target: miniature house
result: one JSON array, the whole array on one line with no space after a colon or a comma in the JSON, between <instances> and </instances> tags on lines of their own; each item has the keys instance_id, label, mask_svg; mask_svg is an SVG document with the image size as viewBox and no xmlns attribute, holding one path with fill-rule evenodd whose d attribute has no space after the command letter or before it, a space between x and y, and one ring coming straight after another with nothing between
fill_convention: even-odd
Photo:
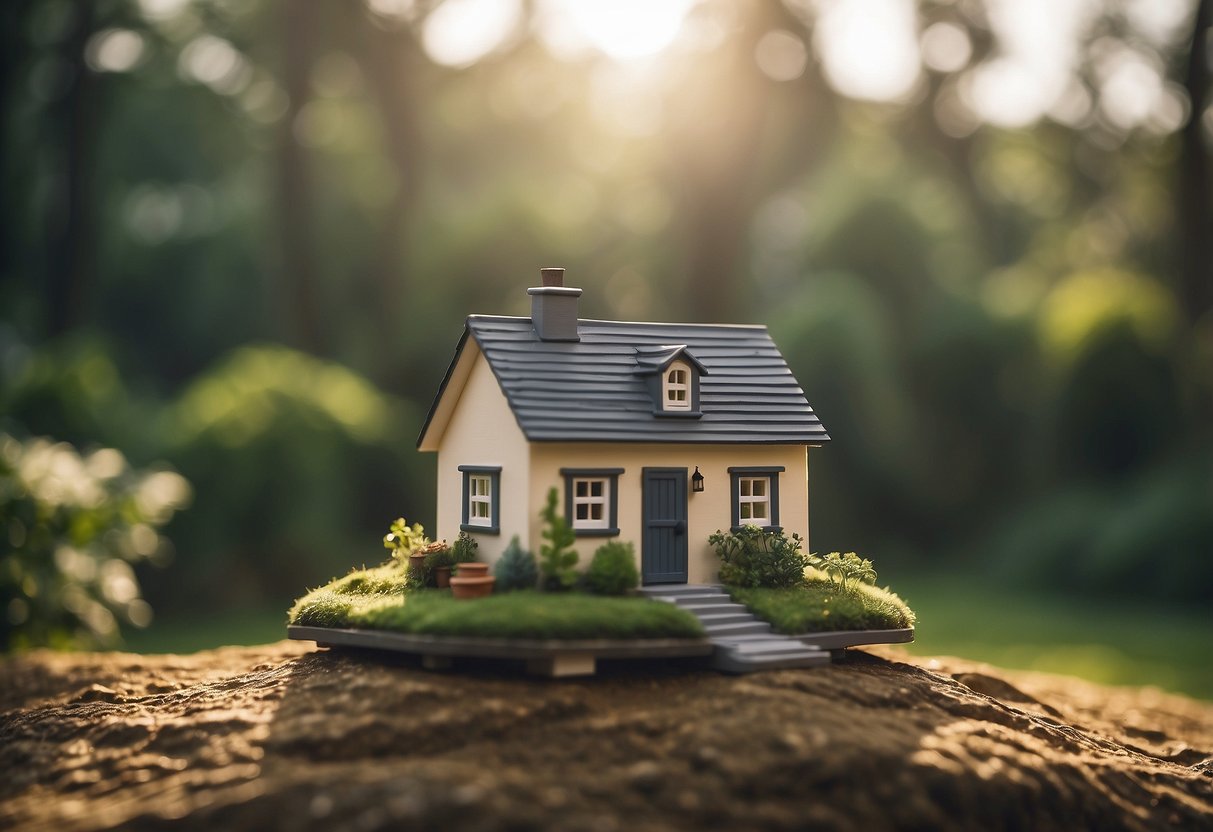
<instances>
[{"instance_id":1,"label":"miniature house","mask_svg":"<svg viewBox=\"0 0 1213 832\"><path fill-rule=\"evenodd\" d=\"M422 429L418 449L437 453L437 535L451 540L463 529L478 538L481 559L495 561L515 534L537 555L542 544L540 512L550 488L557 487L566 517L574 529L583 566L601 542L611 538L635 544L643 584L715 582L720 563L707 541L713 531L750 524L799 533L807 542L809 527L808 450L830 439L765 327L579 320L580 289L563 286L563 269L542 269L542 286L527 290L532 302L531 318L471 315Z\"/></svg>"}]
</instances>

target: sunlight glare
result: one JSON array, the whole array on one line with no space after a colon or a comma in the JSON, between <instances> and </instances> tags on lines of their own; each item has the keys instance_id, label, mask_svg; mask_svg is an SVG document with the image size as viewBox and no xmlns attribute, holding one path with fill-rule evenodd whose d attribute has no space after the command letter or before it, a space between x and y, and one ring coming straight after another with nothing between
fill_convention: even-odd
<instances>
[{"instance_id":1,"label":"sunlight glare","mask_svg":"<svg viewBox=\"0 0 1213 832\"><path fill-rule=\"evenodd\" d=\"M904 99L913 89L921 73L914 4L911 0L843 0L823 5L814 42L822 59L826 75L832 86L841 93L852 98L885 101Z\"/></svg>"},{"instance_id":2,"label":"sunlight glare","mask_svg":"<svg viewBox=\"0 0 1213 832\"><path fill-rule=\"evenodd\" d=\"M499 47L521 22L522 8L519 0L446 0L425 19L422 34L422 41L426 54L438 64L460 68L470 66Z\"/></svg>"},{"instance_id":3,"label":"sunlight glare","mask_svg":"<svg viewBox=\"0 0 1213 832\"><path fill-rule=\"evenodd\" d=\"M546 0L540 6L548 20L543 29L559 34L559 47L563 50L571 36L617 60L629 60L654 55L671 45L679 34L693 0L559 0Z\"/></svg>"}]
</instances>

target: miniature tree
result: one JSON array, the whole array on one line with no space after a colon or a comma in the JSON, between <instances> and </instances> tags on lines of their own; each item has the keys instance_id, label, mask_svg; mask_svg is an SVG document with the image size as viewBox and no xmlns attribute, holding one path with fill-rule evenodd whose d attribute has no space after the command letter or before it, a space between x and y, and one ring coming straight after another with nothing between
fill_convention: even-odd
<instances>
[{"instance_id":1,"label":"miniature tree","mask_svg":"<svg viewBox=\"0 0 1213 832\"><path fill-rule=\"evenodd\" d=\"M577 581L578 575L575 567L579 559L578 553L571 548L575 540L575 534L569 523L557 510L558 497L556 488L550 488L545 506L540 513L545 525L542 535L546 543L541 546L541 560L540 567L543 589L550 591L561 591L571 589Z\"/></svg>"},{"instance_id":2,"label":"miniature tree","mask_svg":"<svg viewBox=\"0 0 1213 832\"><path fill-rule=\"evenodd\" d=\"M515 535L494 567L494 574L497 579L496 588L500 591L510 591L535 588L538 582L539 574L538 566L533 553L522 548L519 537Z\"/></svg>"}]
</instances>

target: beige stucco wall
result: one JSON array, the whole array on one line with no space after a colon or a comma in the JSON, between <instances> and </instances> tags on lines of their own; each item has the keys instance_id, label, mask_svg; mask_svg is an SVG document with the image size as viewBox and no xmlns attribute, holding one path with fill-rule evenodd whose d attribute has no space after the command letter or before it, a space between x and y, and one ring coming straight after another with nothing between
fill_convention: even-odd
<instances>
[{"instance_id":1,"label":"beige stucco wall","mask_svg":"<svg viewBox=\"0 0 1213 832\"><path fill-rule=\"evenodd\" d=\"M688 577L690 584L716 581L719 562L706 537L718 529L727 529L731 521L731 483L728 468L740 466L784 466L785 471L779 474L780 502L780 523L789 535L795 531L807 540L808 532L808 500L807 455L805 446L731 445L694 445L534 443L530 449L529 503L535 509L529 519L528 536L532 549L538 554L542 524L537 513L550 487L558 487L563 512L563 479L560 468L624 468L618 480L618 514L619 540L633 543L640 558L642 539L642 469L646 467L686 467L689 475L697 465L705 480L705 492L691 494L688 482ZM585 537L576 545L584 567L595 549L609 538Z\"/></svg>"},{"instance_id":2,"label":"beige stucco wall","mask_svg":"<svg viewBox=\"0 0 1213 832\"><path fill-rule=\"evenodd\" d=\"M477 350L472 359L472 365L465 385L438 444L437 509L437 537L452 541L458 536L462 516L462 476L457 467L461 465L500 466L500 533L496 535L473 532L479 543L479 559L494 562L515 533L527 542L529 531L527 519L533 511L527 501L529 493L529 456L528 445L506 400L484 357Z\"/></svg>"},{"instance_id":3,"label":"beige stucco wall","mask_svg":"<svg viewBox=\"0 0 1213 832\"><path fill-rule=\"evenodd\" d=\"M562 513L564 504L562 468L624 468L618 480L618 539L635 544L638 560L642 554L642 469L646 467L678 467L693 472L697 465L705 478L705 492L691 493L688 481L688 567L690 583L715 582L719 563L706 538L717 529L727 529L731 521L730 466L784 466L779 476L780 523L788 534L799 533L808 547L808 460L805 446L733 445L669 445L609 443L528 443L484 357L477 350L468 357L467 381L450 410L450 417L438 441L437 537L453 541L459 532L463 506L461 465L500 466L500 534L475 533L482 561L495 562L515 533L538 556L542 542L539 512L551 487L558 488ZM610 538L585 536L577 542L581 568L587 565L595 549Z\"/></svg>"}]
</instances>

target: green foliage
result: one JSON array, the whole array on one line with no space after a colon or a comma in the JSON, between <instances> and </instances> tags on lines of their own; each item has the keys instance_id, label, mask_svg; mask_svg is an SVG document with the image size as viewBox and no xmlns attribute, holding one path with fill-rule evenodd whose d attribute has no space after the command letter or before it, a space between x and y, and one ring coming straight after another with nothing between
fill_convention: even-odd
<instances>
[{"instance_id":1,"label":"green foliage","mask_svg":"<svg viewBox=\"0 0 1213 832\"><path fill-rule=\"evenodd\" d=\"M429 545L431 541L425 536L423 526L419 523L414 523L410 526L403 517L399 517L390 524L389 532L383 537L383 546L392 551L392 556L399 560L406 560L410 554Z\"/></svg>"},{"instance_id":2,"label":"green foliage","mask_svg":"<svg viewBox=\"0 0 1213 832\"><path fill-rule=\"evenodd\" d=\"M459 562L456 557L455 552L450 546L443 545L439 547L433 547L426 554L424 563L426 570L432 574L433 570L440 567L452 567Z\"/></svg>"},{"instance_id":3,"label":"green foliage","mask_svg":"<svg viewBox=\"0 0 1213 832\"><path fill-rule=\"evenodd\" d=\"M854 552L844 553L832 552L824 556L813 554L807 556L808 565L826 574L831 582L837 577L839 590L846 590L848 580L869 585L874 584L877 578L877 573L870 560L861 558Z\"/></svg>"},{"instance_id":4,"label":"green foliage","mask_svg":"<svg viewBox=\"0 0 1213 832\"><path fill-rule=\"evenodd\" d=\"M105 447L81 456L71 445L42 438L21 441L0 432L0 533L6 544L0 557L0 607L7 625L0 630L0 651L35 647L80 648L119 645L122 623L142 627L151 621L151 608L142 598L132 564L163 561L167 542L156 532L190 497L190 486L180 475L167 470L133 470L118 451Z\"/></svg>"},{"instance_id":5,"label":"green foliage","mask_svg":"<svg viewBox=\"0 0 1213 832\"><path fill-rule=\"evenodd\" d=\"M600 595L624 595L639 584L640 578L637 568L634 548L631 543L612 541L603 545L596 550L585 573L585 584L590 592Z\"/></svg>"},{"instance_id":6,"label":"green foliage","mask_svg":"<svg viewBox=\"0 0 1213 832\"><path fill-rule=\"evenodd\" d=\"M515 534L494 567L494 574L496 578L495 590L499 592L534 589L538 583L539 575L538 566L533 553L522 548L519 537Z\"/></svg>"},{"instance_id":7,"label":"green foliage","mask_svg":"<svg viewBox=\"0 0 1213 832\"><path fill-rule=\"evenodd\" d=\"M722 562L719 575L721 582L728 586L747 587L791 587L803 583L806 560L802 548L802 540L796 533L789 538L782 532L765 531L754 525L746 525L737 531L725 533L719 530L709 537L709 542L715 549Z\"/></svg>"},{"instance_id":8,"label":"green foliage","mask_svg":"<svg viewBox=\"0 0 1213 832\"><path fill-rule=\"evenodd\" d=\"M575 534L565 517L557 511L558 493L554 487L548 491L546 503L540 514L545 524L541 535L546 542L541 547L540 569L543 589L550 591L570 590L577 583L578 575L576 568L579 558L578 553L571 548L576 539Z\"/></svg>"},{"instance_id":9,"label":"green foliage","mask_svg":"<svg viewBox=\"0 0 1213 832\"><path fill-rule=\"evenodd\" d=\"M453 547L454 557L455 563L460 563L473 562L477 559L478 541L474 538L466 531L460 531Z\"/></svg>"},{"instance_id":10,"label":"green foliage","mask_svg":"<svg viewBox=\"0 0 1213 832\"><path fill-rule=\"evenodd\" d=\"M775 632L794 635L798 634L839 630L894 629L914 627L916 619L912 610L893 592L863 583L854 583L842 591L829 579L811 578L800 586L781 588L751 588L731 587L727 590L734 600L747 606L755 615L771 624Z\"/></svg>"}]
</instances>

